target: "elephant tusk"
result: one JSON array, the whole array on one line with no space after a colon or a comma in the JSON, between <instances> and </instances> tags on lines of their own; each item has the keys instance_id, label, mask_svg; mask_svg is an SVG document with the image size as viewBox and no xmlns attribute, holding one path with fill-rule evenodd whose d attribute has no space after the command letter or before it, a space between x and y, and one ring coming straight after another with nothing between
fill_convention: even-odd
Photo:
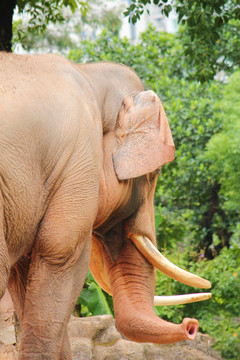
<instances>
[{"instance_id":1,"label":"elephant tusk","mask_svg":"<svg viewBox=\"0 0 240 360\"><path fill-rule=\"evenodd\" d=\"M154 306L174 305L191 303L206 300L208 300L213 295L210 293L196 293L194 294L189 294L170 296L154 296Z\"/></svg>"},{"instance_id":2,"label":"elephant tusk","mask_svg":"<svg viewBox=\"0 0 240 360\"><path fill-rule=\"evenodd\" d=\"M150 263L162 272L172 278L180 282L194 287L203 288L210 288L212 284L208 281L196 275L182 269L173 264L161 254L158 250L153 244L147 237L134 234L131 234L131 239L134 244L137 248L144 256Z\"/></svg>"}]
</instances>

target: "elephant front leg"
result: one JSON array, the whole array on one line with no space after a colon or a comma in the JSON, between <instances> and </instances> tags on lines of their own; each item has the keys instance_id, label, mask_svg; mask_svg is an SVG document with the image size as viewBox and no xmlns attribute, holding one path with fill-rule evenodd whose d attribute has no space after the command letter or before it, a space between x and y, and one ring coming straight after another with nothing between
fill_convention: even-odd
<instances>
[{"instance_id":1,"label":"elephant front leg","mask_svg":"<svg viewBox=\"0 0 240 360\"><path fill-rule=\"evenodd\" d=\"M22 324L22 336L19 354L19 360L67 360L71 359L71 355L66 327L72 311L81 290L88 268L88 262L90 251L90 241L86 241L79 258L69 258L67 262L63 264L51 264L43 258L39 252L34 249L30 266L26 291L23 317Z\"/></svg>"}]
</instances>

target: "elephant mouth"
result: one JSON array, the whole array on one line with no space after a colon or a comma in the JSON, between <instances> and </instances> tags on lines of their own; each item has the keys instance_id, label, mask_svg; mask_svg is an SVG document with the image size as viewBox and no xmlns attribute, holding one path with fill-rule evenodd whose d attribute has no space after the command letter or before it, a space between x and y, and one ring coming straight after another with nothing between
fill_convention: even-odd
<instances>
[{"instance_id":1,"label":"elephant mouth","mask_svg":"<svg viewBox=\"0 0 240 360\"><path fill-rule=\"evenodd\" d=\"M211 284L209 281L178 267L165 258L147 237L134 234L129 234L131 240L140 253L156 268L168 276L184 284L194 287L206 289L211 288ZM111 295L112 295L110 280L103 260L105 251L101 242L93 234L92 239L92 243L90 265L90 269L94 278L104 291ZM185 304L195 302L211 299L211 293L192 293L194 294L189 294L169 296L154 296L154 306L173 305Z\"/></svg>"}]
</instances>

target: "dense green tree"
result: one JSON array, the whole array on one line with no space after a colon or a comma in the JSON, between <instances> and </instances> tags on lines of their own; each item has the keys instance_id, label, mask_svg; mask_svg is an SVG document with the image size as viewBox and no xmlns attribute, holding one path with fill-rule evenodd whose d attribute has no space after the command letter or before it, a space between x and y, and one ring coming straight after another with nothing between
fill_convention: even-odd
<instances>
[{"instance_id":1,"label":"dense green tree","mask_svg":"<svg viewBox=\"0 0 240 360\"><path fill-rule=\"evenodd\" d=\"M162 12L167 17L172 10L176 12L179 24L182 24L184 28L184 52L192 72L193 76L203 82L212 78L221 70L233 70L235 66L240 64L240 7L239 0L198 0L200 1L191 0L133 0L131 5L126 9L125 14L134 24L138 21L145 10L149 11L148 4L154 4L161 8Z\"/></svg>"},{"instance_id":2,"label":"dense green tree","mask_svg":"<svg viewBox=\"0 0 240 360\"><path fill-rule=\"evenodd\" d=\"M28 13L22 14L18 21L15 21L13 25L13 51L20 46L22 46L26 52L38 52L42 53L51 52L56 52L65 56L66 56L71 48L76 47L84 38L91 39L96 37L96 33L98 33L104 28L114 35L118 34L121 27L120 15L123 8L120 4L109 4L109 0L103 2L99 0L88 1L88 11L83 15L78 7L73 14L70 8L64 8L61 10L64 21L57 22L54 26L51 23L46 25L47 28L37 27L29 22L29 17Z\"/></svg>"},{"instance_id":3,"label":"dense green tree","mask_svg":"<svg viewBox=\"0 0 240 360\"><path fill-rule=\"evenodd\" d=\"M53 23L64 21L62 14L62 8L69 6L73 12L79 7L83 15L87 15L86 14L88 7L87 1L73 0L37 0L39 1L31 0L0 0L0 51L11 51L12 43L11 45L12 37L12 24L13 14L15 7L19 13L25 12L29 14L30 21L29 22L29 26L32 30L41 32L45 30L48 23L52 22Z\"/></svg>"},{"instance_id":4,"label":"dense green tree","mask_svg":"<svg viewBox=\"0 0 240 360\"><path fill-rule=\"evenodd\" d=\"M236 72L228 79L227 84L224 89L224 94L223 101L217 105L222 108L219 114L221 118L222 124L222 131L212 137L208 143L206 156L210 162L210 171L215 172L217 176L220 187L220 193L225 199L224 207L229 211L234 210L239 211L240 207L240 148L239 144L240 134L240 104L239 100L240 90L240 71Z\"/></svg>"}]
</instances>

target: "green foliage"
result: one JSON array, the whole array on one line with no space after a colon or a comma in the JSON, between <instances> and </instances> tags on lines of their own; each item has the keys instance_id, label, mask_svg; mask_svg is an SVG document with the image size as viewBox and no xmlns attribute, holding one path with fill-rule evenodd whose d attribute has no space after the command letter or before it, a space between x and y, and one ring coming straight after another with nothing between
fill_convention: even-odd
<instances>
[{"instance_id":1,"label":"green foliage","mask_svg":"<svg viewBox=\"0 0 240 360\"><path fill-rule=\"evenodd\" d=\"M173 9L178 17L178 22L183 25L183 32L184 52L193 76L202 82L204 82L214 78L215 74L222 69L226 70L229 69L233 70L235 65L239 65L240 59L239 55L240 43L240 39L239 35L240 31L240 8L237 0L215 0L209 1L203 0L199 1L189 0L177 0L173 1L163 0L134 0L124 13L134 25L139 20L145 9L149 12L147 5L154 4L161 8L162 13L167 17Z\"/></svg>"},{"instance_id":2,"label":"green foliage","mask_svg":"<svg viewBox=\"0 0 240 360\"><path fill-rule=\"evenodd\" d=\"M86 16L88 8L88 4L86 1L72 0L51 0L53 1L45 0L41 0L37 1L33 0L17 0L17 6L20 13L24 11L28 13L30 17L29 26L33 27L39 31L42 31L46 29L46 25L50 22L55 23L59 21L65 21L62 15L62 11L63 7L69 6L73 13L79 6L81 11L82 15Z\"/></svg>"},{"instance_id":3,"label":"green foliage","mask_svg":"<svg viewBox=\"0 0 240 360\"><path fill-rule=\"evenodd\" d=\"M221 98L221 89L220 84L214 83L202 85L196 82L183 79L172 80L172 84L168 88L168 97L164 104L166 112L169 116L170 123L176 148L175 159L173 163L163 167L156 192L155 203L162 203L163 221L160 225L161 229L159 240L161 246L161 232L165 233L167 238L172 238L172 229L179 225L175 232L175 239L179 241L184 238L209 252L209 248L212 244L214 233L222 241L223 237L222 232L226 233L226 238L230 230L231 220L223 210L224 199L220 198L218 191L219 187L217 174L210 170L209 162L205 155L205 147L211 137L221 129L222 124L217 114L220 110L217 105Z\"/></svg>"},{"instance_id":4,"label":"green foliage","mask_svg":"<svg viewBox=\"0 0 240 360\"><path fill-rule=\"evenodd\" d=\"M77 62L88 61L86 62L97 61L110 61L123 63L135 69L139 75L147 85L153 89L159 87L159 81L165 81L167 76L168 84L165 85L171 84L171 77L177 78L186 77L186 69L184 63L184 57L182 60L183 50L180 40L173 35L158 32L150 25L147 31L141 34L139 41L136 45L132 44L127 38L120 39L119 37L114 36L105 29L97 38L96 41L82 41L80 45L77 49L72 49L69 54L69 58Z\"/></svg>"},{"instance_id":5,"label":"green foliage","mask_svg":"<svg viewBox=\"0 0 240 360\"><path fill-rule=\"evenodd\" d=\"M62 23L66 20L63 14L63 8L69 7L73 14L77 8L79 8L82 16L86 16L89 6L87 1L73 0L37 0L39 1L31 0L17 0L17 9L20 14L23 13L28 14L29 19L27 27L23 27L21 21L14 25L14 42L18 41L24 44L31 35L29 34L37 34L40 36L45 32L49 23L55 24L58 22Z\"/></svg>"},{"instance_id":6,"label":"green foliage","mask_svg":"<svg viewBox=\"0 0 240 360\"><path fill-rule=\"evenodd\" d=\"M225 197L225 202L224 206L229 210L239 210L240 198L240 148L239 144L240 134L240 105L239 101L240 89L240 72L236 72L228 81L224 91L224 99L219 105L221 108L221 112L219 115L223 124L223 128L221 132L212 137L208 145L208 151L206 155L211 162L210 171L211 171L217 174L218 180L221 185L221 194Z\"/></svg>"},{"instance_id":7,"label":"green foliage","mask_svg":"<svg viewBox=\"0 0 240 360\"><path fill-rule=\"evenodd\" d=\"M81 305L81 316L87 316L105 314L113 315L113 309L112 300L101 288L97 283L96 283L89 270L86 282L78 300L77 305Z\"/></svg>"},{"instance_id":8,"label":"green foliage","mask_svg":"<svg viewBox=\"0 0 240 360\"><path fill-rule=\"evenodd\" d=\"M239 316L240 310L239 294L240 284L240 245L233 245L230 249L224 248L218 257L211 261L206 261L203 257L199 257L198 262L191 262L186 252L175 252L175 255L169 253L166 255L171 261L180 266L207 279L211 282L212 286L211 292L213 297L210 300L186 305L155 307L156 313L163 319L174 322L181 322L184 317L195 317L199 320L201 332L207 332L215 341L214 347L221 352L222 356L226 359L237 360L240 352L240 320ZM173 280L158 272L157 273L156 288L155 293L159 295L183 294L191 292L199 292L199 289L189 290L189 287Z\"/></svg>"},{"instance_id":9,"label":"green foliage","mask_svg":"<svg viewBox=\"0 0 240 360\"><path fill-rule=\"evenodd\" d=\"M150 13L149 8L147 5L153 4L159 7L161 7L162 13L166 16L170 15L169 14L173 9L171 2L171 1L166 0L160 1L162 0L152 0L154 1L148 0L133 0L131 4L126 10L124 13L125 16L129 16L129 22L131 22L134 24L139 20L145 9L148 14Z\"/></svg>"},{"instance_id":10,"label":"green foliage","mask_svg":"<svg viewBox=\"0 0 240 360\"><path fill-rule=\"evenodd\" d=\"M76 7L70 9L67 1L55 11L54 6L50 9L56 15L52 15L51 19L44 19L50 15L47 9L41 7L32 8L30 11L26 6L23 16L17 21L13 22L13 37L12 42L15 47L20 43L26 51L43 52L56 52L66 56L71 48L77 47L83 38L91 38L95 37L95 33L101 29L106 28L112 34L116 36L119 33L121 26L120 14L122 10L122 6L117 4L108 9L105 2L103 3L99 0L91 0L80 6L80 2L74 2ZM42 23L34 17L38 11L38 16L42 18Z\"/></svg>"}]
</instances>

